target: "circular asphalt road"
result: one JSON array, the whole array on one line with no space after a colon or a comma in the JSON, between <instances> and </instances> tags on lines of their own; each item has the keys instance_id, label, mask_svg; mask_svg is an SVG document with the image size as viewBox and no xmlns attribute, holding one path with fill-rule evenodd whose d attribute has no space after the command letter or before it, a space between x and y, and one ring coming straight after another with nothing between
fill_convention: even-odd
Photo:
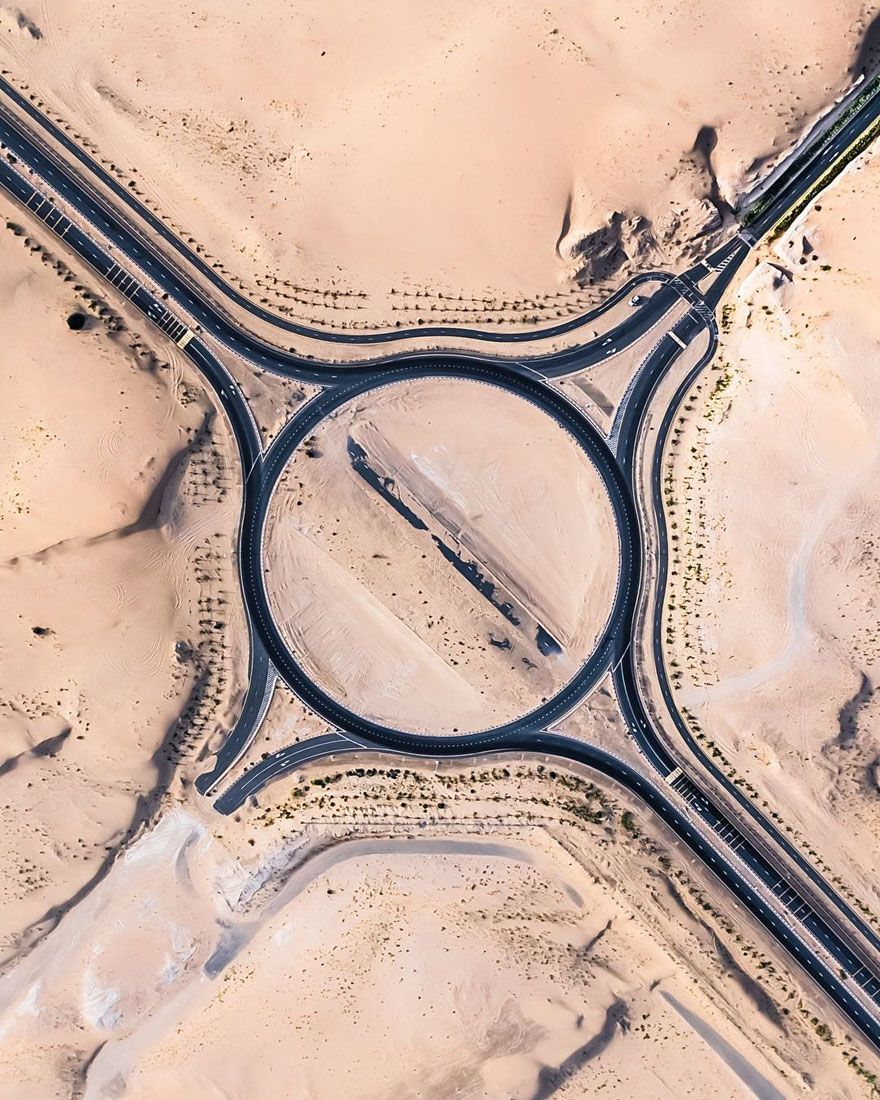
<instances>
[{"instance_id":1,"label":"circular asphalt road","mask_svg":"<svg viewBox=\"0 0 880 1100\"><path fill-rule=\"evenodd\" d=\"M306 705L337 728L382 745L397 746L418 741L422 748L434 747L439 751L491 745L525 729L542 729L569 711L586 695L610 665L616 639L634 595L633 584L637 576L638 532L632 501L623 475L600 431L558 391L522 369L500 368L475 360L438 357L425 363L387 368L355 384L326 391L302 408L280 433L249 481L242 527L241 574L253 626L280 676ZM273 490L294 451L327 416L360 394L397 382L417 378L446 378L465 379L498 387L535 405L569 433L590 459L608 493L617 526L619 566L612 608L592 653L577 672L556 694L516 719L477 733L438 736L416 734L371 720L346 707L313 682L283 638L270 606L263 571L263 544L265 525Z\"/></svg>"}]
</instances>

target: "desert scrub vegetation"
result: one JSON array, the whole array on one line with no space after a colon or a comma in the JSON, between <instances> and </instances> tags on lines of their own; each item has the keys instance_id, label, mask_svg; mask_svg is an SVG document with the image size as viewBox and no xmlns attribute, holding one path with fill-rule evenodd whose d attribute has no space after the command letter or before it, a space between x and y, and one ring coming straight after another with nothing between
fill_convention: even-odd
<instances>
[{"instance_id":1,"label":"desert scrub vegetation","mask_svg":"<svg viewBox=\"0 0 880 1100\"><path fill-rule=\"evenodd\" d=\"M729 363L721 361L699 380L682 403L668 438L662 477L662 492L668 543L669 566L664 597L663 637L671 681L675 687L681 687L686 676L694 686L717 682L717 670L713 664L703 628L712 613L706 596L710 579L729 586L731 579L725 574L726 562L710 552L717 533L723 526L722 519L710 517L707 500L706 479L709 467L708 449L714 427L723 421L733 396L732 386L738 376Z\"/></svg>"},{"instance_id":2,"label":"desert scrub vegetation","mask_svg":"<svg viewBox=\"0 0 880 1100\"><path fill-rule=\"evenodd\" d=\"M717 976L732 975L749 997L761 1000L779 1028L789 1034L812 1032L849 1061L853 1053L844 1036L818 1016L816 1008L803 999L783 960L770 955L754 940L752 925L722 903L677 849L667 847L651 828L651 815L621 802L614 790L545 764L500 763L493 766L462 768L443 765L435 770L378 764L340 768L304 775L288 789L276 805L258 810L249 824L252 837L271 829L274 841L301 843L304 836L318 837L322 845L365 836L425 835L512 836L527 838L532 829L542 831L578 861L596 883L604 883L645 925L647 933L669 948L668 903L679 916L685 912L690 947Z\"/></svg>"}]
</instances>

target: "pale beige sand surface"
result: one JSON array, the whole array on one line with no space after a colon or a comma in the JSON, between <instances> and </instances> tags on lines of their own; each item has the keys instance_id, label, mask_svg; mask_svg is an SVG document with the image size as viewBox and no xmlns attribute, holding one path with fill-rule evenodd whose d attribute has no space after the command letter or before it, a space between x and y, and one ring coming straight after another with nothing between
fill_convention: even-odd
<instances>
[{"instance_id":1,"label":"pale beige sand surface","mask_svg":"<svg viewBox=\"0 0 880 1100\"><path fill-rule=\"evenodd\" d=\"M189 761L230 703L234 667L242 657L204 618L230 596L228 547L221 533L233 531L237 514L229 442L209 403L178 362L146 352L136 330L137 317L114 315L96 300L83 297L90 282L64 276L30 239L0 228L0 408L0 549L0 800L5 825L0 836L0 961L7 964L46 931L157 806L179 763ZM70 331L65 318L78 309L88 318L82 330Z\"/></svg>"},{"instance_id":2,"label":"pale beige sand surface","mask_svg":"<svg viewBox=\"0 0 880 1100\"><path fill-rule=\"evenodd\" d=\"M461 0L416 9L402 0L382 0L355 12L342 0L265 1L255 13L227 0L166 8L95 0L87 9L71 0L0 11L2 63L20 80L24 80L172 221L272 307L331 326L430 319L460 322L549 319L582 311L586 300L573 282L616 280L629 267L677 263L719 219L711 200L714 173L722 199L733 202L766 157L773 160L846 85L869 14L862 0L747 2L732 7L701 0L617 3L611 0L468 4Z\"/></svg>"},{"instance_id":3,"label":"pale beige sand surface","mask_svg":"<svg viewBox=\"0 0 880 1100\"><path fill-rule=\"evenodd\" d=\"M830 875L839 876L854 902L880 916L877 876L880 734L875 687L880 677L877 614L880 441L880 332L876 304L880 289L876 253L880 161L873 154L842 179L743 284L727 312L727 331L718 364L687 418L675 461L676 518L682 535L684 564L672 587L674 639L670 655L679 662L680 697L738 772L748 778L774 813L815 849Z\"/></svg>"},{"instance_id":4,"label":"pale beige sand surface","mask_svg":"<svg viewBox=\"0 0 880 1100\"><path fill-rule=\"evenodd\" d=\"M529 710L560 688L589 656L610 612L618 571L618 541L610 502L597 470L572 437L536 407L493 386L458 380L426 380L388 385L356 399L325 421L294 455L273 498L265 541L266 577L273 613L292 649L322 686L360 714L420 732L476 729L501 723ZM359 447L373 471L427 529L417 529L352 465L350 446ZM495 588L491 603L440 552L435 539L476 567ZM559 652L543 652L536 640L539 627L558 642ZM507 603L514 609L507 618L496 605Z\"/></svg>"},{"instance_id":5,"label":"pale beige sand surface","mask_svg":"<svg viewBox=\"0 0 880 1100\"><path fill-rule=\"evenodd\" d=\"M592 1045L594 1055L584 1054L583 1082L561 1090L561 1095L584 1095L583 1088L623 1097L646 1087L655 1096L715 1094L734 1098L751 1094L657 992L645 988L654 978L692 1005L692 994L669 971L671 963L624 920L620 909L572 868L534 860L534 849L459 840L430 845L374 843L375 855L344 857L265 927L227 969L222 997L201 995L202 1010L191 1011L184 1027L143 1058L126 1094L140 1099L220 1093L325 1098L531 1097L551 1092L538 1084L542 1070L547 1078L575 1051ZM692 1059L698 1067L682 1093L681 1073L663 1051L674 1042L679 1060ZM226 1039L244 1017L254 1022L233 1050ZM697 1001L697 1011L720 1025L709 1005ZM611 925L595 952L586 945Z\"/></svg>"},{"instance_id":6,"label":"pale beige sand surface","mask_svg":"<svg viewBox=\"0 0 880 1100\"><path fill-rule=\"evenodd\" d=\"M384 766L312 773L300 787L278 783L248 820L205 823L176 809L118 859L105 881L0 986L3 1019L0 1046L4 1100L63 1097L67 1075L77 1071L80 1093L87 1099L274 1096L281 1098L475 1097L506 1100L603 1095L619 1097L867 1096L849 1058L869 1071L873 1064L811 998L796 991L783 964L639 810L592 782L509 761L471 770L414 771ZM829 1042L817 1038L812 1016L829 1027Z\"/></svg>"}]
</instances>

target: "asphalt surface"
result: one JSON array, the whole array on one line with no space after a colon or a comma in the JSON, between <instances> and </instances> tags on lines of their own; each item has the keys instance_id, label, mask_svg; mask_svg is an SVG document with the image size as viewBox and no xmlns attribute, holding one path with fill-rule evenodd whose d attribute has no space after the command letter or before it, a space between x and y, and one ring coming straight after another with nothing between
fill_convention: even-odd
<instances>
[{"instance_id":1,"label":"asphalt surface","mask_svg":"<svg viewBox=\"0 0 880 1100\"><path fill-rule=\"evenodd\" d=\"M880 981L852 940L804 901L802 888L789 886L763 852L729 819L690 772L675 779L675 794L660 781L678 765L646 712L639 688L633 641L637 598L643 573L643 543L633 496L633 460L648 402L683 350L706 327L714 335L713 307L745 256L753 236L767 228L819 177L880 110L878 97L786 179L783 175L763 216L683 277L644 276L664 284L625 322L585 346L520 362L481 356L422 353L344 367L285 353L251 336L201 297L193 283L156 251L89 186L4 110L0 110L0 140L40 178L0 157L0 183L171 339L178 341L211 386L235 434L244 473L244 499L239 536L239 573L251 637L251 681L236 731L200 784L206 791L242 756L265 711L276 672L308 706L337 728L337 732L281 750L250 769L214 803L221 812L230 812L273 779L317 758L369 749L431 757L506 752L545 754L586 764L626 787L674 830L876 1046L880 1047L879 1019L858 1000L857 987L877 1005ZM569 431L590 457L603 480L616 516L621 564L613 609L595 652L569 684L534 712L494 729L466 735L421 736L381 726L341 706L310 680L285 644L271 615L263 578L262 536L271 490L294 449L328 413L357 394L397 380L430 376L463 377L502 388L534 403ZM614 438L615 452L584 416L537 376L581 369L624 348L659 325L672 304L687 300L690 312L661 335L633 381ZM299 411L265 454L245 398L219 359L165 303L170 298L223 346L266 369L330 387ZM655 781L613 755L546 730L579 702L611 667L621 711ZM132 197L96 164L84 165L187 262L233 300L240 297L156 221L132 205ZM323 333L267 315L261 319L300 335L366 344L400 340L404 333ZM412 335L512 342L510 334L422 327ZM865 934L840 898L814 871L810 877L844 918ZM601 310L544 331L545 336L568 332L602 314ZM48 193L49 188L82 217L87 228L72 223ZM51 125L20 96L19 107L44 129ZM85 156L59 131L54 137L83 165ZM125 259L145 272L152 286L146 286L125 267ZM714 284L702 294L695 284L711 275ZM253 313L265 313L243 299L235 303ZM640 283L634 280L614 298L618 301ZM514 338L531 341L543 334L529 331ZM112 242L103 247L87 229ZM18 95L0 82L0 92Z\"/></svg>"},{"instance_id":2,"label":"asphalt surface","mask_svg":"<svg viewBox=\"0 0 880 1100\"><path fill-rule=\"evenodd\" d=\"M253 586L246 601L260 620L260 633L281 676L306 704L349 737L315 741L316 757L338 756L365 748L427 756L463 756L502 751L544 752L600 766L578 741L546 733L547 728L581 701L612 664L619 705L633 736L648 764L662 778L679 766L650 723L638 691L632 637L637 594L634 584L620 583L609 625L596 651L579 676L540 709L502 727L478 733L448 737L417 735L379 725L348 710L314 685L289 652L273 621L262 577L262 532L269 493L246 520L242 553L255 563L245 582ZM730 873L740 867L760 881L789 915L793 926L802 926L822 945L832 960L874 1000L880 992L880 982L865 955L818 913L708 795L686 775L675 783L675 790L718 839L718 848L733 852ZM609 476L616 465L607 457L597 462L605 441L562 399L554 409L546 387L526 376L517 379L506 371L502 379L485 376L481 367L464 376L500 385L539 405L572 433L593 458L604 478L622 536L622 575L641 576L641 542L627 502L633 489L622 493L619 479ZM704 319L693 312L679 321L660 341L639 374L619 440L617 469L632 476L633 456L644 413L657 387L685 346L703 330ZM214 806L221 812L231 813L267 783L312 761L309 742L283 749L250 769L218 799ZM313 402L303 416L292 420L266 456L267 483L273 485L296 448L325 417L353 394L333 392ZM383 377L357 387L359 392L397 380L399 373L390 369ZM459 365L442 370L439 364L424 374L463 377ZM714 336L697 369L704 369L716 347ZM834 976L825 963L817 963L812 976ZM719 772L724 787L736 788Z\"/></svg>"}]
</instances>

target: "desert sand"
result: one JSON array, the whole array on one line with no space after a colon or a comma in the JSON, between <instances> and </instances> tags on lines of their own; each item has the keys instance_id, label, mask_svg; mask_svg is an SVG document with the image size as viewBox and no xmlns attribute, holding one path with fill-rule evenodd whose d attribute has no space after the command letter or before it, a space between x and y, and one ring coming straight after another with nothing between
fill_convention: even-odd
<instances>
[{"instance_id":1,"label":"desert sand","mask_svg":"<svg viewBox=\"0 0 880 1100\"><path fill-rule=\"evenodd\" d=\"M387 0L354 13L345 2L262 3L258 16L227 0L165 9L95 0L87 15L71 0L0 14L2 65L81 135L202 252L275 310L328 327L379 324L531 322L580 312L597 291L633 267L676 266L718 226L719 216L850 82L869 15L862 0L750 2L733 7L697 0L620 4L609 0L469 5L462 0L428 8Z\"/></svg>"},{"instance_id":2,"label":"desert sand","mask_svg":"<svg viewBox=\"0 0 880 1100\"><path fill-rule=\"evenodd\" d=\"M537 407L496 387L466 380L426 380L388 385L355 399L321 424L294 454L274 495L265 538L265 573L273 611L287 641L318 683L359 714L415 732L469 731L503 723L535 707L568 681L590 655L610 613L618 573L618 540L609 498L595 466L572 437ZM479 573L482 592L444 554L444 550Z\"/></svg>"},{"instance_id":3,"label":"desert sand","mask_svg":"<svg viewBox=\"0 0 880 1100\"><path fill-rule=\"evenodd\" d=\"M462 1096L511 1100L592 1095L672 1097L859 1097L870 1064L810 999L797 992L783 963L727 914L714 886L652 827L651 819L602 786L544 768L499 761L490 767L424 772L386 766L308 775L301 785L279 784L249 821L208 826L186 810L173 811L117 861L108 876L0 986L7 1007L0 1049L7 1095L22 1100L67 1095L55 1085L67 1066L88 1064L78 1081L87 1100L269 1095L316 1100Z\"/></svg>"},{"instance_id":4,"label":"desert sand","mask_svg":"<svg viewBox=\"0 0 880 1100\"><path fill-rule=\"evenodd\" d=\"M229 540L237 519L236 477L228 435L192 373L165 349L146 350L136 317L116 312L57 255L17 230L17 212L4 202L0 235L0 324L3 332L0 458L4 479L0 508L0 600L4 610L0 638L0 766L4 815L0 958L8 966L55 923L60 913L103 872L115 852L154 815L181 765L191 765L240 687L240 636L212 627L214 614L238 625L228 561ZM66 319L79 315L84 327L71 330Z\"/></svg>"},{"instance_id":5,"label":"desert sand","mask_svg":"<svg viewBox=\"0 0 880 1100\"><path fill-rule=\"evenodd\" d=\"M852 899L880 925L877 872L880 736L875 691L880 675L876 603L880 392L876 263L873 228L880 209L877 198L880 163L874 153L861 161L764 258L727 306L723 351L701 395L691 405L674 458L676 509L686 566L672 582L673 655L681 670L679 696L734 769L750 781L780 820L817 851L828 874L842 880Z\"/></svg>"},{"instance_id":6,"label":"desert sand","mask_svg":"<svg viewBox=\"0 0 880 1100\"><path fill-rule=\"evenodd\" d=\"M607 786L522 760L420 771L386 760L289 776L232 819L220 819L190 784L238 713L247 662L232 550L240 497L236 461L224 424L190 368L121 303L45 248L39 231L7 202L0 246L3 400L0 725L4 871L0 925L0 1098L4 1100L288 1096L293 1100L604 1097L869 1097L877 1062L699 866L637 805ZM355 14L341 2L171 7L57 2L0 9L0 64L235 283L274 311L330 329L439 322L521 326L576 315L636 268L680 266L707 247L733 203L852 81L871 14L862 2L593 4L451 3L422 9L391 0ZM800 838L820 838L836 882L863 904L873 887L878 747L871 726L876 675L876 280L870 280L877 163L849 175L746 281L725 317L725 355L690 419L673 469L706 570L675 590L680 699ZM613 526L593 468L531 408L485 392L463 402L433 383L404 401L389 390L343 411L297 454L276 497L267 553L277 614L327 689L375 716L416 729L480 728L520 713L557 688L589 651L607 613L615 570ZM442 577L393 508L351 467L349 436L424 522L471 532L471 552L561 647L551 659L457 578ZM233 364L268 440L307 393ZM324 727L280 689L250 759ZM565 728L609 746L625 734L605 687ZM579 395L600 411L620 393L619 362ZM443 592L444 633L432 627L426 591ZM438 433L414 435L413 401ZM338 662L339 632L364 658ZM412 696L414 669L431 689Z\"/></svg>"}]
</instances>

